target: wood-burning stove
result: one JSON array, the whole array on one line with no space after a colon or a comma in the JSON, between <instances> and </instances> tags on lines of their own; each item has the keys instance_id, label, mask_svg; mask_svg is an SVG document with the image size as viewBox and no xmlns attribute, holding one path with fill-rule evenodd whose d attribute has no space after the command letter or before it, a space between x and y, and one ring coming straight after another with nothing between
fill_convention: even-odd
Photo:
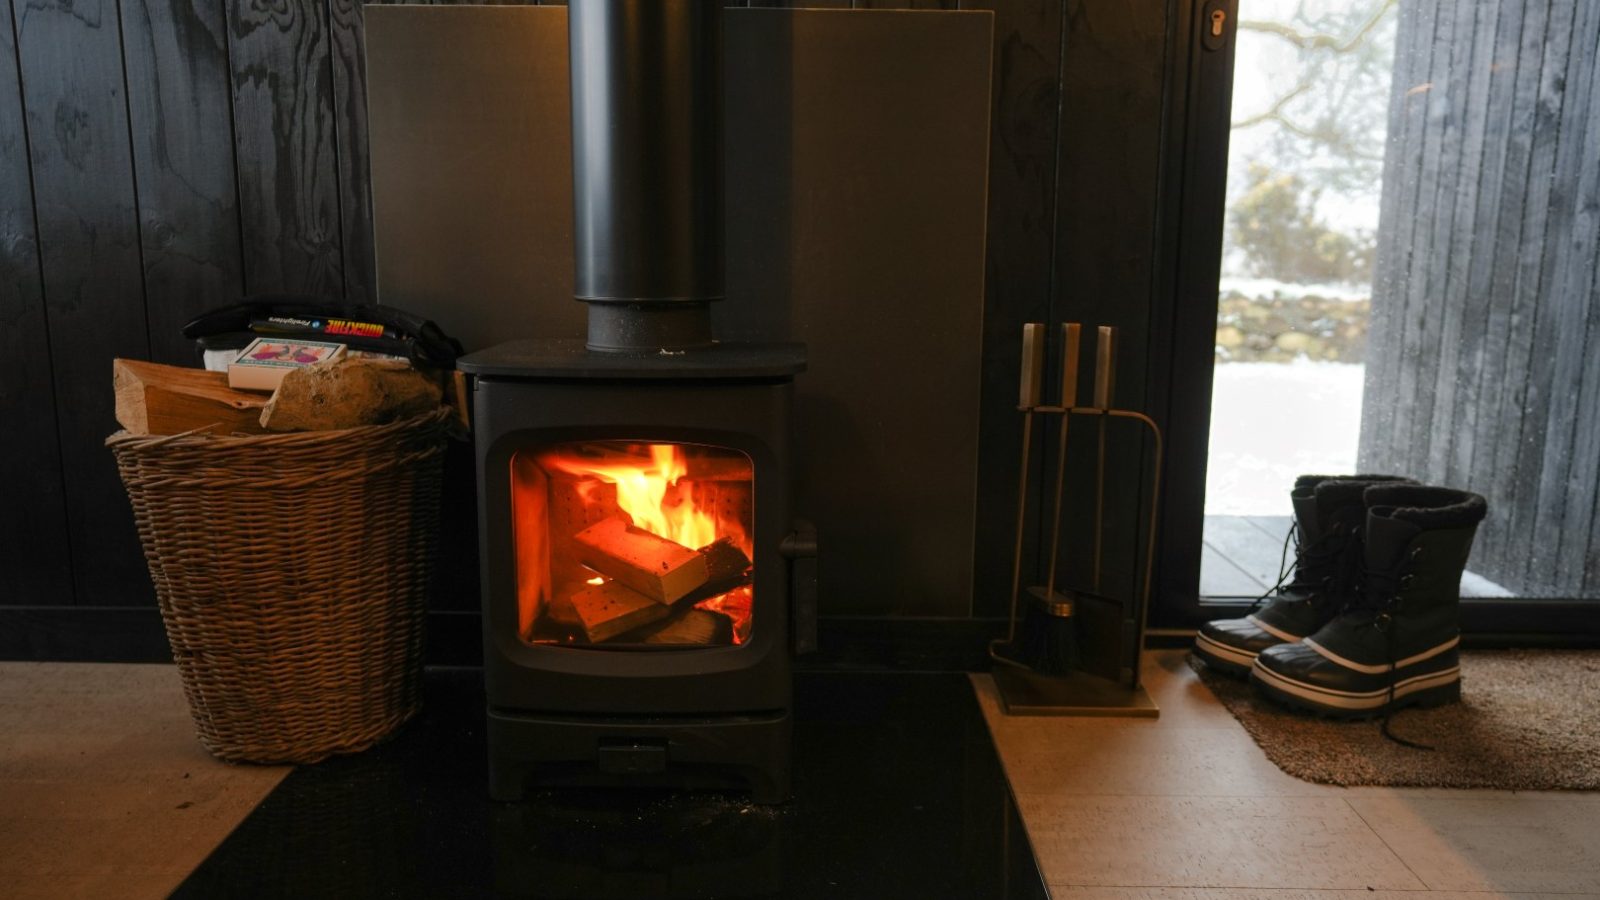
<instances>
[{"instance_id":1,"label":"wood-burning stove","mask_svg":"<svg viewBox=\"0 0 1600 900\"><path fill-rule=\"evenodd\" d=\"M518 799L530 782L749 787L759 803L788 797L792 649L807 642L814 608L801 600L815 538L790 518L792 379L805 368L805 348L795 344L723 344L712 339L708 304L722 298L721 4L682 0L573 0L570 9L577 298L589 304L588 340L515 340L463 358L459 366L474 377L491 792L497 799Z\"/></svg>"}]
</instances>

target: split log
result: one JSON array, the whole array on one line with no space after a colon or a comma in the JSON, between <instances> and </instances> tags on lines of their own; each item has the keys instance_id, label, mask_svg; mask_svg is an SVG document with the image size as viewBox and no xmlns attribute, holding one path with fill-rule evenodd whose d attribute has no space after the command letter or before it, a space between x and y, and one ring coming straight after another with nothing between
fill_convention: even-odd
<instances>
[{"instance_id":1,"label":"split log","mask_svg":"<svg viewBox=\"0 0 1600 900\"><path fill-rule=\"evenodd\" d=\"M453 369L444 375L445 383L444 389L445 401L454 411L457 425L462 434L470 435L472 430L470 413L472 396L466 380L465 373Z\"/></svg>"},{"instance_id":2,"label":"split log","mask_svg":"<svg viewBox=\"0 0 1600 900\"><path fill-rule=\"evenodd\" d=\"M709 577L707 557L697 551L633 526L621 518L609 518L584 529L573 537L579 561L603 575L608 576L659 603L671 604L704 585Z\"/></svg>"},{"instance_id":3,"label":"split log","mask_svg":"<svg viewBox=\"0 0 1600 900\"><path fill-rule=\"evenodd\" d=\"M263 395L229 389L226 373L170 366L136 360L114 359L115 418L123 428L135 435L168 435L200 430L224 435L236 432L263 433L258 417L267 400Z\"/></svg>"},{"instance_id":4,"label":"split log","mask_svg":"<svg viewBox=\"0 0 1600 900\"><path fill-rule=\"evenodd\" d=\"M705 645L717 646L728 645L733 642L733 623L728 616L708 610L690 608L681 610L663 621L645 626L623 637L622 641L650 644Z\"/></svg>"},{"instance_id":5,"label":"split log","mask_svg":"<svg viewBox=\"0 0 1600 900\"><path fill-rule=\"evenodd\" d=\"M671 609L639 593L616 581L608 581L601 585L587 587L571 596L571 602L583 629L590 642L599 643L641 626L669 616Z\"/></svg>"},{"instance_id":6,"label":"split log","mask_svg":"<svg viewBox=\"0 0 1600 900\"><path fill-rule=\"evenodd\" d=\"M271 431L320 431L389 423L427 412L441 405L442 391L438 383L403 360L344 359L334 362L307 366L289 371L260 414L261 426Z\"/></svg>"},{"instance_id":7,"label":"split log","mask_svg":"<svg viewBox=\"0 0 1600 900\"><path fill-rule=\"evenodd\" d=\"M698 550L707 559L708 577L705 583L680 599L675 605L680 608L690 607L751 583L753 574L751 560L728 538L720 538L716 542Z\"/></svg>"},{"instance_id":8,"label":"split log","mask_svg":"<svg viewBox=\"0 0 1600 900\"><path fill-rule=\"evenodd\" d=\"M731 538L724 537L697 551L706 558L708 575L705 588L716 588L715 593L722 593L748 582L752 563L749 557L740 549L733 544Z\"/></svg>"}]
</instances>

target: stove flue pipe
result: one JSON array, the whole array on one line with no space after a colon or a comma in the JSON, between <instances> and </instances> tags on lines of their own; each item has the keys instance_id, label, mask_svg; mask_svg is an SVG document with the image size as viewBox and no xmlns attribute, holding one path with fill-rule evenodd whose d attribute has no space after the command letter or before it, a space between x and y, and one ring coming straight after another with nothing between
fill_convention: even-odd
<instances>
[{"instance_id":1,"label":"stove flue pipe","mask_svg":"<svg viewBox=\"0 0 1600 900\"><path fill-rule=\"evenodd\" d=\"M722 105L722 4L713 0L570 0L568 7L571 69L576 271L575 297L588 304L588 345L591 350L626 352L690 349L711 344L709 304L724 294Z\"/></svg>"}]
</instances>

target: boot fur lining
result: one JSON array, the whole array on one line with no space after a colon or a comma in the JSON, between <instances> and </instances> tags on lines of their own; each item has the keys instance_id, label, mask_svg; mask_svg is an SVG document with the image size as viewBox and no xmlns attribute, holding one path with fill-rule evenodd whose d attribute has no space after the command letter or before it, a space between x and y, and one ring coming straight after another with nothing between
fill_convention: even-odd
<instances>
[{"instance_id":1,"label":"boot fur lining","mask_svg":"<svg viewBox=\"0 0 1600 900\"><path fill-rule=\"evenodd\" d=\"M1484 497L1475 493L1443 487L1408 484L1381 484L1368 487L1362 497L1369 510L1379 507L1393 508L1387 513L1390 517L1406 521L1425 529L1461 527L1480 523L1487 515L1487 503Z\"/></svg>"},{"instance_id":2,"label":"boot fur lining","mask_svg":"<svg viewBox=\"0 0 1600 900\"><path fill-rule=\"evenodd\" d=\"M1363 501L1364 492L1369 486L1397 481L1393 476L1347 476L1330 479L1322 482L1315 487L1315 494L1319 509L1328 510L1349 505L1360 505Z\"/></svg>"},{"instance_id":3,"label":"boot fur lining","mask_svg":"<svg viewBox=\"0 0 1600 900\"><path fill-rule=\"evenodd\" d=\"M1311 474L1297 476L1293 490L1297 494L1314 491L1318 485L1329 482L1372 482L1376 483L1391 482L1412 483L1411 479L1400 476L1377 474L1334 475L1320 475Z\"/></svg>"}]
</instances>

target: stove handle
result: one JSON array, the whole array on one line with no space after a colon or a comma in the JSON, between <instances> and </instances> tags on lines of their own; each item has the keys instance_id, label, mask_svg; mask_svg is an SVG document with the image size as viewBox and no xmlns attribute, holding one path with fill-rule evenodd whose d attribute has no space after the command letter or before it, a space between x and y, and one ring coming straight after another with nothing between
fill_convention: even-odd
<instances>
[{"instance_id":1,"label":"stove handle","mask_svg":"<svg viewBox=\"0 0 1600 900\"><path fill-rule=\"evenodd\" d=\"M818 587L817 565L818 553L817 533L814 524L805 520L796 520L794 531L781 542L780 551L789 561L790 591L792 621L791 626L794 652L798 655L817 651L818 613L817 609Z\"/></svg>"}]
</instances>

